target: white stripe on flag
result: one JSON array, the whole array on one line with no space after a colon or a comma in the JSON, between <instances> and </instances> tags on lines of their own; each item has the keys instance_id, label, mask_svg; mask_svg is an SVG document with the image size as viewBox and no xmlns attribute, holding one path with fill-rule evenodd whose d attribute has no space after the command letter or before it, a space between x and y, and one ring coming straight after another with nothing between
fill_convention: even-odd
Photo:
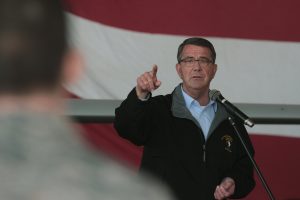
<instances>
[{"instance_id":1,"label":"white stripe on flag","mask_svg":"<svg viewBox=\"0 0 300 200\"><path fill-rule=\"evenodd\" d=\"M178 36L141 33L110 27L81 18L71 14L68 15L71 30L72 44L80 49L84 56L86 63L85 72L80 82L76 85L68 87L71 91L82 98L103 99L121 99L125 98L128 92L135 86L137 76L146 71L151 69L152 64L159 64L158 78L162 81L162 86L156 93L161 94L170 93L179 82L175 69L177 47L187 36ZM300 43L247 40L238 39L216 38L207 38L214 43L217 53L218 72L212 83L212 88L217 88L228 98L233 102L250 103L276 103L299 104L300 94L296 92L300 84L300 80L298 77L300 73Z\"/></svg>"}]
</instances>

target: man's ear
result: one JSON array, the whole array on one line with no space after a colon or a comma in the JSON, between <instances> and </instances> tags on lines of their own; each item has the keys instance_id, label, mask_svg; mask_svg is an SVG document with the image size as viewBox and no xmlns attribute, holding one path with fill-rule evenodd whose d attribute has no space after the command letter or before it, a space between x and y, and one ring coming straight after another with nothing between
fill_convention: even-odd
<instances>
[{"instance_id":1,"label":"man's ear","mask_svg":"<svg viewBox=\"0 0 300 200\"><path fill-rule=\"evenodd\" d=\"M178 75L182 80L182 72L181 65L177 63L176 66L176 70Z\"/></svg>"},{"instance_id":2,"label":"man's ear","mask_svg":"<svg viewBox=\"0 0 300 200\"><path fill-rule=\"evenodd\" d=\"M65 54L63 62L62 81L64 85L67 85L72 84L77 81L82 73L83 67L83 59L78 51L74 49L71 49Z\"/></svg>"},{"instance_id":3,"label":"man's ear","mask_svg":"<svg viewBox=\"0 0 300 200\"><path fill-rule=\"evenodd\" d=\"M213 74L213 78L214 78L217 71L218 66L216 65L218 64L214 64Z\"/></svg>"}]
</instances>

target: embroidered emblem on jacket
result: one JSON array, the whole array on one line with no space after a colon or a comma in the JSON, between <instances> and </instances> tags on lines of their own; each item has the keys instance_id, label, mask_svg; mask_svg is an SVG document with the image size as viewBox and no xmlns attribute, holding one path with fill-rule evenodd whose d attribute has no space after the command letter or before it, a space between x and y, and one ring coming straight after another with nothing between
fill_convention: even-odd
<instances>
[{"instance_id":1,"label":"embroidered emblem on jacket","mask_svg":"<svg viewBox=\"0 0 300 200\"><path fill-rule=\"evenodd\" d=\"M229 135L225 135L220 139L223 141L225 148L225 150L229 151L227 152L232 152L231 148L232 146L233 138Z\"/></svg>"}]
</instances>

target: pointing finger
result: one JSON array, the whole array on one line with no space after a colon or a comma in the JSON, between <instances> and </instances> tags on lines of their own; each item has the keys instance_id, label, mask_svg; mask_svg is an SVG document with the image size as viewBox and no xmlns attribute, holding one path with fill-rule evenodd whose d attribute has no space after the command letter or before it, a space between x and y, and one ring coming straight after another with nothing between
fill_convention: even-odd
<instances>
[{"instance_id":1,"label":"pointing finger","mask_svg":"<svg viewBox=\"0 0 300 200\"><path fill-rule=\"evenodd\" d=\"M151 73L155 88L156 89L161 85L161 81L158 80L156 75L158 70L158 69L157 65L153 65L153 67Z\"/></svg>"},{"instance_id":2,"label":"pointing finger","mask_svg":"<svg viewBox=\"0 0 300 200\"><path fill-rule=\"evenodd\" d=\"M153 77L157 77L156 76L158 69L157 65L153 65L152 72L151 70L151 74Z\"/></svg>"}]
</instances>

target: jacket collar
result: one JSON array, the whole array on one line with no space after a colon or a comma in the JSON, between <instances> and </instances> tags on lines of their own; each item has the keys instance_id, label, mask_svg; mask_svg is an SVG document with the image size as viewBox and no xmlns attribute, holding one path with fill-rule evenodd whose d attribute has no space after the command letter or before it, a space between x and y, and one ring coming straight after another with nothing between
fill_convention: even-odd
<instances>
[{"instance_id":1,"label":"jacket collar","mask_svg":"<svg viewBox=\"0 0 300 200\"><path fill-rule=\"evenodd\" d=\"M197 121L192 115L188 109L186 107L183 95L181 89L181 84L179 84L175 89L172 94L172 100L171 111L173 114L173 116L180 118L184 118L192 120L198 127L200 127L199 123Z\"/></svg>"},{"instance_id":2,"label":"jacket collar","mask_svg":"<svg viewBox=\"0 0 300 200\"><path fill-rule=\"evenodd\" d=\"M181 89L181 84L179 84L174 90L172 94L172 100L171 111L173 115L174 116L180 118L185 118L191 120L199 127L200 127L199 123L197 121L186 107L183 95ZM223 106L218 101L217 103L217 108L214 120L213 120L210 128L208 134L208 136L215 130L222 121L226 120L229 116L229 115Z\"/></svg>"}]
</instances>

